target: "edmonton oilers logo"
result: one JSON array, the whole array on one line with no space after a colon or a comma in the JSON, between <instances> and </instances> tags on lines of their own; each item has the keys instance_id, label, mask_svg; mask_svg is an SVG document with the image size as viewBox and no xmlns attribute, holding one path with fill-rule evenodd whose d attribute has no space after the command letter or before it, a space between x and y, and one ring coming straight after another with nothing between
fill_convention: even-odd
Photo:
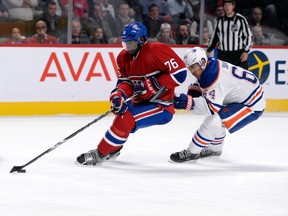
<instances>
[{"instance_id":1,"label":"edmonton oilers logo","mask_svg":"<svg viewBox=\"0 0 288 216\"><path fill-rule=\"evenodd\" d=\"M250 53L249 52L248 63L248 67L249 71L253 72L254 75L259 79L261 84L266 83L264 82L268 79L270 71L270 63L267 57L263 52L259 51L254 51Z\"/></svg>"}]
</instances>

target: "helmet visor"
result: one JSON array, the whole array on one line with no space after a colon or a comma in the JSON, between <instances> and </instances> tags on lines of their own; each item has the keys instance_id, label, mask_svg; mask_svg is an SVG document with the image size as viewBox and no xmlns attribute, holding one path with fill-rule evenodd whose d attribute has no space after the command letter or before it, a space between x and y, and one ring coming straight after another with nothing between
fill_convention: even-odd
<instances>
[{"instance_id":1,"label":"helmet visor","mask_svg":"<svg viewBox=\"0 0 288 216\"><path fill-rule=\"evenodd\" d=\"M138 41L131 40L133 41L123 42L122 40L122 47L128 52L132 52L136 50L137 50L138 46Z\"/></svg>"}]
</instances>

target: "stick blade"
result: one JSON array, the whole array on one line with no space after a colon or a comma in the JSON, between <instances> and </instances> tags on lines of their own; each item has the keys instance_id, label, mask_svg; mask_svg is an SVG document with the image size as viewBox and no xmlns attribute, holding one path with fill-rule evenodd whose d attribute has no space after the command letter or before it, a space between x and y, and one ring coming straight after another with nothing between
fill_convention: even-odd
<instances>
[{"instance_id":1,"label":"stick blade","mask_svg":"<svg viewBox=\"0 0 288 216\"><path fill-rule=\"evenodd\" d=\"M10 173L17 172L15 171L20 172L18 171L22 170L23 166L15 166L11 169Z\"/></svg>"}]
</instances>

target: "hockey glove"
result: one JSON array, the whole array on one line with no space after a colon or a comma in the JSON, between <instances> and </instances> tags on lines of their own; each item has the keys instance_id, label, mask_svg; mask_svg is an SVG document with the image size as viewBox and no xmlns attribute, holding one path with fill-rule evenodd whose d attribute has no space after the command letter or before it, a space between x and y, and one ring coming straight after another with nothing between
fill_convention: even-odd
<instances>
[{"instance_id":1,"label":"hockey glove","mask_svg":"<svg viewBox=\"0 0 288 216\"><path fill-rule=\"evenodd\" d=\"M127 98L126 94L121 90L116 88L111 92L110 99L111 109L112 107L113 111L116 115L120 115L126 112L128 108L128 104L125 101Z\"/></svg>"},{"instance_id":2,"label":"hockey glove","mask_svg":"<svg viewBox=\"0 0 288 216\"><path fill-rule=\"evenodd\" d=\"M181 93L180 96L174 96L174 108L177 109L188 110L192 110L194 107L194 101L191 95L188 95Z\"/></svg>"},{"instance_id":3,"label":"hockey glove","mask_svg":"<svg viewBox=\"0 0 288 216\"><path fill-rule=\"evenodd\" d=\"M144 81L137 85L134 85L134 92L140 94L142 98L148 99L152 97L152 96L156 94L161 87L158 83L156 78L155 77L152 77L148 78Z\"/></svg>"},{"instance_id":4,"label":"hockey glove","mask_svg":"<svg viewBox=\"0 0 288 216\"><path fill-rule=\"evenodd\" d=\"M190 95L195 98L195 97L199 97L202 96L203 90L200 86L200 84L196 82L197 83L193 83L189 85L187 94Z\"/></svg>"}]
</instances>

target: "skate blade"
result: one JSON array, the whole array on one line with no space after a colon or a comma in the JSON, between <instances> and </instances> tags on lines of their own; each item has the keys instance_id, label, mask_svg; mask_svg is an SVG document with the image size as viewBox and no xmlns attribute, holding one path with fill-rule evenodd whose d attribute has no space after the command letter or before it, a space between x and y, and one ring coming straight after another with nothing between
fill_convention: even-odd
<instances>
[{"instance_id":1,"label":"skate blade","mask_svg":"<svg viewBox=\"0 0 288 216\"><path fill-rule=\"evenodd\" d=\"M85 165L80 163L76 160L75 159L74 164L79 166L83 166L87 167L89 165Z\"/></svg>"},{"instance_id":2,"label":"skate blade","mask_svg":"<svg viewBox=\"0 0 288 216\"><path fill-rule=\"evenodd\" d=\"M214 160L213 159L217 160L221 158L221 155L210 155L212 156L201 157L198 159L205 160L209 159L212 160L210 159Z\"/></svg>"},{"instance_id":3,"label":"skate blade","mask_svg":"<svg viewBox=\"0 0 288 216\"><path fill-rule=\"evenodd\" d=\"M181 162L176 162L170 159L167 161L170 163L177 164L181 164L186 163L184 164L189 163L195 163L199 160L189 160Z\"/></svg>"},{"instance_id":4,"label":"skate blade","mask_svg":"<svg viewBox=\"0 0 288 216\"><path fill-rule=\"evenodd\" d=\"M77 160L73 162L75 163L74 164L78 166L88 167L92 167L99 166L102 164L91 165L93 164L89 165L82 163L84 164L79 163Z\"/></svg>"}]
</instances>

